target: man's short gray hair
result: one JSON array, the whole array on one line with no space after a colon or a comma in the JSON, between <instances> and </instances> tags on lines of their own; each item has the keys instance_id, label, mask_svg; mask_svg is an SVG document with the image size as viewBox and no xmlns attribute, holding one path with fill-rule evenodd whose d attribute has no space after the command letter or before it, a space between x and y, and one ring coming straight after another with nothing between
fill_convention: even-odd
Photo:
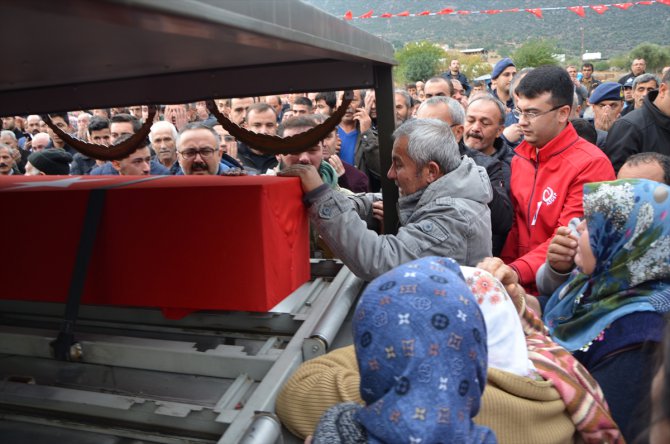
<instances>
[{"instance_id":1,"label":"man's short gray hair","mask_svg":"<svg viewBox=\"0 0 670 444\"><path fill-rule=\"evenodd\" d=\"M4 137L6 136L11 138L15 140L17 140L16 136L14 132L10 130L3 130L1 131L0 132L0 137Z\"/></svg>"},{"instance_id":2,"label":"man's short gray hair","mask_svg":"<svg viewBox=\"0 0 670 444\"><path fill-rule=\"evenodd\" d=\"M418 169L422 168L431 161L436 162L444 174L448 173L456 169L460 164L461 160L458 145L448 124L436 119L413 119L405 122L393 132L393 137L396 142L402 137L408 137L408 145L407 152L409 157L415 162Z\"/></svg>"},{"instance_id":3,"label":"man's short gray hair","mask_svg":"<svg viewBox=\"0 0 670 444\"><path fill-rule=\"evenodd\" d=\"M638 84L645 83L652 81L652 80L656 82L657 88L659 87L660 83L658 79L655 75L649 73L645 73L638 76L634 79L632 87L634 91Z\"/></svg>"},{"instance_id":4,"label":"man's short gray hair","mask_svg":"<svg viewBox=\"0 0 670 444\"><path fill-rule=\"evenodd\" d=\"M149 135L149 140L153 145L154 132L161 129L168 128L171 132L175 144L178 142L179 134L176 128L171 122L167 121L156 121L151 127Z\"/></svg>"},{"instance_id":5,"label":"man's short gray hair","mask_svg":"<svg viewBox=\"0 0 670 444\"><path fill-rule=\"evenodd\" d=\"M405 102L405 104L408 109L412 107L412 99L410 95L406 90L400 89L395 89L394 93L397 95L401 95L403 98Z\"/></svg>"},{"instance_id":6,"label":"man's short gray hair","mask_svg":"<svg viewBox=\"0 0 670 444\"><path fill-rule=\"evenodd\" d=\"M486 93L487 94L482 94L476 95L474 99L468 103L470 107L471 105L478 101L488 101L496 105L500 115L499 122L500 125L504 125L506 116L506 106L497 98L490 94Z\"/></svg>"},{"instance_id":7,"label":"man's short gray hair","mask_svg":"<svg viewBox=\"0 0 670 444\"><path fill-rule=\"evenodd\" d=\"M425 108L432 106L436 106L440 104L444 104L448 107L451 120L453 125L463 125L465 120L465 113L463 108L461 104L456 100L450 97L442 96L434 96L424 101L419 107L419 111Z\"/></svg>"}]
</instances>

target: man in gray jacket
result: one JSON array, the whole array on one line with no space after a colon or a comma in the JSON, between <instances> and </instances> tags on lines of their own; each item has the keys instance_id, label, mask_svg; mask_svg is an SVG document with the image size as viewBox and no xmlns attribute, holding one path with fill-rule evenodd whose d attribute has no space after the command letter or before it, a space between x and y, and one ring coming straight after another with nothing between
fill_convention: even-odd
<instances>
[{"instance_id":1,"label":"man in gray jacket","mask_svg":"<svg viewBox=\"0 0 670 444\"><path fill-rule=\"evenodd\" d=\"M399 218L401 226L397 235L379 235L367 227L365 220L372 220L372 196L345 196L324 184L312 165L295 165L282 171L280 175L300 177L310 218L320 235L336 256L360 278L370 280L401 264L423 256L444 256L452 258L462 265L475 266L478 261L491 254L491 224L488 203L492 198L491 186L485 169L477 166L471 158L460 156L458 146L448 125L436 119L414 119L406 122L395 131L392 163L386 177L395 181L399 189Z\"/></svg>"}]
</instances>

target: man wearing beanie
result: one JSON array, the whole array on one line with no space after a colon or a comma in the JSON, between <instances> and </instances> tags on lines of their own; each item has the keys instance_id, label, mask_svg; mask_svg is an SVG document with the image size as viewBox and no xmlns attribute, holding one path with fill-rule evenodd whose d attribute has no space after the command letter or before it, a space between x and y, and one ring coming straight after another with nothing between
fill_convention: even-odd
<instances>
[{"instance_id":1,"label":"man wearing beanie","mask_svg":"<svg viewBox=\"0 0 670 444\"><path fill-rule=\"evenodd\" d=\"M509 58L502 58L494 67L491 76L493 87L494 85L493 95L503 103L505 104L508 112L511 112L514 107L514 104L510 92L510 86L512 79L516 74L516 68L513 61Z\"/></svg>"},{"instance_id":2,"label":"man wearing beanie","mask_svg":"<svg viewBox=\"0 0 670 444\"><path fill-rule=\"evenodd\" d=\"M28 157L28 161L26 165L26 171L25 175L69 175L70 169L69 163L74 159L67 151L59 148L53 148L35 152Z\"/></svg>"},{"instance_id":3,"label":"man wearing beanie","mask_svg":"<svg viewBox=\"0 0 670 444\"><path fill-rule=\"evenodd\" d=\"M603 82L592 91L589 103L592 107L594 114L594 125L598 134L596 145L604 150L608 131L619 117L623 108L623 102L624 98L623 94L622 85L616 82Z\"/></svg>"}]
</instances>

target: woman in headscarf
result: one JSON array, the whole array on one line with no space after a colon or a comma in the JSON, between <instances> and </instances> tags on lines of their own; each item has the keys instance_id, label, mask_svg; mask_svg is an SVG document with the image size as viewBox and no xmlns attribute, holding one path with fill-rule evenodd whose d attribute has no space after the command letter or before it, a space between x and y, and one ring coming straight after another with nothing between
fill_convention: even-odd
<instances>
[{"instance_id":1,"label":"woman in headscarf","mask_svg":"<svg viewBox=\"0 0 670 444\"><path fill-rule=\"evenodd\" d=\"M638 435L645 425L645 420L633 421L635 410L649 393L654 350L663 337L664 315L670 308L670 224L667 219L670 208L670 187L650 180L632 179L584 185L584 219L577 229L580 235L575 261L578 267L567 281L550 298L545 308L544 319L555 341L568 350L588 369L601 386L615 420L628 440Z\"/></svg>"},{"instance_id":2,"label":"woman in headscarf","mask_svg":"<svg viewBox=\"0 0 670 444\"><path fill-rule=\"evenodd\" d=\"M354 343L360 374L360 393L365 405L352 403L336 405L325 414L315 432L313 443L390 443L401 442L420 443L439 442L468 443L496 443L495 435L488 428L474 424L472 418L477 414L485 384L487 363L486 326L476 301L464 282L457 264L449 259L427 257L400 266L372 281L364 292L354 314L353 323Z\"/></svg>"}]
</instances>

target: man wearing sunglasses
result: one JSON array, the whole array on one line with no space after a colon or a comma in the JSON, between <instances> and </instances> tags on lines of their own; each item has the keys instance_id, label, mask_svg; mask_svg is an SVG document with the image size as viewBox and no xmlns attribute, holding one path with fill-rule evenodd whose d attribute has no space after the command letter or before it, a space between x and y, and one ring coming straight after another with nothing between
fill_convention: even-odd
<instances>
[{"instance_id":1,"label":"man wearing sunglasses","mask_svg":"<svg viewBox=\"0 0 670 444\"><path fill-rule=\"evenodd\" d=\"M546 260L547 248L554 233L561 226L566 226L573 217L583 217L582 195L584 183L614 180L615 176L611 163L600 149L579 137L569 120L573 102L574 86L567 72L559 67L543 66L528 73L519 83L515 90L516 107L513 111L523 132L524 140L515 150L515 155L512 161L510 186L514 212L514 222L500 257L514 269L519 281L529 292L536 294L535 277L537 270Z\"/></svg>"}]
</instances>

